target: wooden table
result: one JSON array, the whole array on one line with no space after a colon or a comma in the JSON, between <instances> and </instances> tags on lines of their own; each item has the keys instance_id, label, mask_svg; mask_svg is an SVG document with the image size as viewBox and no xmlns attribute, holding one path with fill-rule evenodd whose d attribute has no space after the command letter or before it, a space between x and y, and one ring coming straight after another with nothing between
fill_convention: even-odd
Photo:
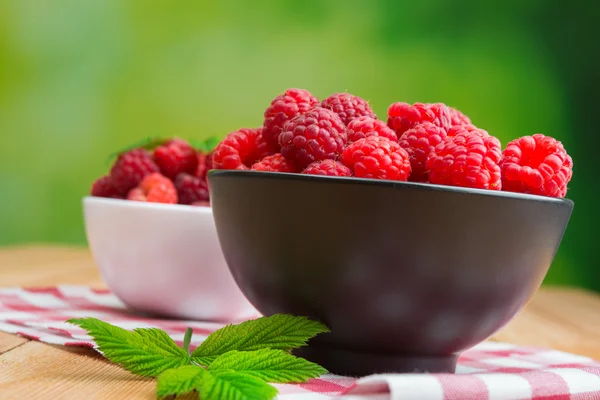
<instances>
[{"instance_id":1,"label":"wooden table","mask_svg":"<svg viewBox=\"0 0 600 400\"><path fill-rule=\"evenodd\" d=\"M155 384L153 380L137 377L109 363L92 350L67 348L39 343L18 336L0 332L0 399L32 399L41 398L64 399L92 399L96 398L119 399L154 399ZM541 289L523 312L492 339L523 345L544 346L600 359L600 296L579 289L554 287ZM104 286L87 249L50 246L29 246L14 248L0 249L0 287L13 286L45 286L61 284L78 284L100 287Z\"/></svg>"}]
</instances>

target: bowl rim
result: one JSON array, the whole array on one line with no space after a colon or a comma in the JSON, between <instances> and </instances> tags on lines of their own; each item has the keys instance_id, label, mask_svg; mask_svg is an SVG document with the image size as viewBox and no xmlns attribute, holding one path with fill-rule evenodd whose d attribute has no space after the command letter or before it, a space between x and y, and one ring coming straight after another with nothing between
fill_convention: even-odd
<instances>
[{"instance_id":1,"label":"bowl rim","mask_svg":"<svg viewBox=\"0 0 600 400\"><path fill-rule=\"evenodd\" d=\"M330 182L345 184L361 184L375 186L397 188L401 187L419 189L475 195L489 197L496 197L530 201L534 201L568 205L573 208L574 202L567 198L560 198L538 195L513 192L471 188L415 182L360 178L317 175L294 173L245 170L213 170L208 171L208 180L215 176L243 176L256 178L273 179L287 179L305 181Z\"/></svg>"},{"instance_id":2,"label":"bowl rim","mask_svg":"<svg viewBox=\"0 0 600 400\"><path fill-rule=\"evenodd\" d=\"M149 202L136 201L123 199L102 197L87 195L82 198L83 205L85 206L89 204L100 204L108 206L114 206L130 208L146 209L150 209L166 211L187 212L191 212L205 214L212 214L212 207L200 206L195 206L180 204L172 204Z\"/></svg>"}]
</instances>

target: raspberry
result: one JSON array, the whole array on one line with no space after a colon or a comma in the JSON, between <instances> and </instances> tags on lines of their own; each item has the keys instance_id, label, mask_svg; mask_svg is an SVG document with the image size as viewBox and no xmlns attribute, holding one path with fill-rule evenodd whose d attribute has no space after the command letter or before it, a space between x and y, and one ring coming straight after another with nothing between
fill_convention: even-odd
<instances>
[{"instance_id":1,"label":"raspberry","mask_svg":"<svg viewBox=\"0 0 600 400\"><path fill-rule=\"evenodd\" d=\"M115 187L112 182L111 178L107 175L100 178L96 180L93 184L91 188L91 195L96 197L117 198L125 198Z\"/></svg>"},{"instance_id":2,"label":"raspberry","mask_svg":"<svg viewBox=\"0 0 600 400\"><path fill-rule=\"evenodd\" d=\"M354 119L348 124L347 129L348 142L353 142L365 137L374 136L386 137L393 141L398 141L398 138L395 132L386 125L383 121L366 116L362 116Z\"/></svg>"},{"instance_id":3,"label":"raspberry","mask_svg":"<svg viewBox=\"0 0 600 400\"><path fill-rule=\"evenodd\" d=\"M209 170L213 169L213 161L212 163L213 152L207 153L198 152L197 154L198 166L195 173L195 176L203 179L207 177L206 176Z\"/></svg>"},{"instance_id":4,"label":"raspberry","mask_svg":"<svg viewBox=\"0 0 600 400\"><path fill-rule=\"evenodd\" d=\"M212 159L213 168L218 169L230 169L247 170L256 160L257 156L257 143L263 128L248 129L250 128L243 128L236 131L229 133L215 148Z\"/></svg>"},{"instance_id":5,"label":"raspberry","mask_svg":"<svg viewBox=\"0 0 600 400\"><path fill-rule=\"evenodd\" d=\"M447 107L449 108L450 116L450 120L451 126L470 125L472 124L470 118L462 113L462 112L452 107Z\"/></svg>"},{"instance_id":6,"label":"raspberry","mask_svg":"<svg viewBox=\"0 0 600 400\"><path fill-rule=\"evenodd\" d=\"M276 153L276 154L263 158L262 160L254 164L251 169L258 171L283 172L287 172L291 173L297 171L297 168L293 162L283 157L282 153Z\"/></svg>"},{"instance_id":7,"label":"raspberry","mask_svg":"<svg viewBox=\"0 0 600 400\"><path fill-rule=\"evenodd\" d=\"M133 188L139 185L139 184L145 176L155 172L159 172L159 168L156 163L152 160L151 154L146 150L141 148L137 148L121 154L111 169L110 176L114 186L121 193L127 193Z\"/></svg>"},{"instance_id":8,"label":"raspberry","mask_svg":"<svg viewBox=\"0 0 600 400\"><path fill-rule=\"evenodd\" d=\"M300 167L305 167L315 161L327 159L336 159L341 152L347 139L345 127L339 116L332 111L321 107L316 107L290 120L284 127L284 129L279 138L280 144L282 148L281 152L287 159L292 160Z\"/></svg>"},{"instance_id":9,"label":"raspberry","mask_svg":"<svg viewBox=\"0 0 600 400\"><path fill-rule=\"evenodd\" d=\"M263 128L258 136L256 140L255 149L252 154L249 158L250 162L249 166L259 161L266 157L280 152L280 147L278 142L274 144L266 140L263 134L264 128Z\"/></svg>"},{"instance_id":10,"label":"raspberry","mask_svg":"<svg viewBox=\"0 0 600 400\"><path fill-rule=\"evenodd\" d=\"M349 145L344 149L341 160L344 164L352 169L356 177L393 180L403 181L407 180L411 171L411 167L408 153L396 142L384 137L371 136L359 140Z\"/></svg>"},{"instance_id":11,"label":"raspberry","mask_svg":"<svg viewBox=\"0 0 600 400\"><path fill-rule=\"evenodd\" d=\"M488 137L489 133L487 131L478 128L471 124L467 124L463 125L455 125L450 128L447 132L447 136L455 136L459 134L475 134L483 138Z\"/></svg>"},{"instance_id":12,"label":"raspberry","mask_svg":"<svg viewBox=\"0 0 600 400\"><path fill-rule=\"evenodd\" d=\"M292 88L287 90L273 99L270 105L266 110L264 114L264 130L263 135L266 142L276 146L278 145L278 138L282 130L285 123L300 114L307 111L320 103L318 99L312 95L309 91L301 89Z\"/></svg>"},{"instance_id":13,"label":"raspberry","mask_svg":"<svg viewBox=\"0 0 600 400\"><path fill-rule=\"evenodd\" d=\"M501 182L499 162L501 157L501 145L497 138L490 136L483 138L477 135L469 134L457 134L456 136L448 137L434 148L428 156L427 165L430 183L436 184L495 190L501 190Z\"/></svg>"},{"instance_id":14,"label":"raspberry","mask_svg":"<svg viewBox=\"0 0 600 400\"><path fill-rule=\"evenodd\" d=\"M346 166L341 163L341 162L329 159L325 159L327 160L317 161L307 166L302 172L302 174L322 175L331 176L352 176L352 171Z\"/></svg>"},{"instance_id":15,"label":"raspberry","mask_svg":"<svg viewBox=\"0 0 600 400\"><path fill-rule=\"evenodd\" d=\"M427 163L427 158L430 152L440 143L445 139L446 135L445 130L429 122L426 122L416 125L412 128L405 131L399 141L400 146L406 150L409 155L411 164L411 174L408 180L416 182L428 182Z\"/></svg>"},{"instance_id":16,"label":"raspberry","mask_svg":"<svg viewBox=\"0 0 600 400\"><path fill-rule=\"evenodd\" d=\"M509 143L503 153L503 157L500 163L502 171L502 180L503 190L517 192L556 197L565 197L568 183L572 177L572 171L573 165L572 158L568 155L561 142L551 137L540 134L535 134L531 136L524 136Z\"/></svg>"},{"instance_id":17,"label":"raspberry","mask_svg":"<svg viewBox=\"0 0 600 400\"><path fill-rule=\"evenodd\" d=\"M149 202L164 203L176 204L178 200L177 192L171 180L159 173L152 173L143 178L139 185L129 191L127 198L129 200Z\"/></svg>"},{"instance_id":18,"label":"raspberry","mask_svg":"<svg viewBox=\"0 0 600 400\"><path fill-rule=\"evenodd\" d=\"M196 152L185 140L175 138L168 141L164 144L157 147L154 151L154 159L160 170L163 175L173 180L181 173L188 173L193 174L196 170L198 165L198 161Z\"/></svg>"},{"instance_id":19,"label":"raspberry","mask_svg":"<svg viewBox=\"0 0 600 400\"><path fill-rule=\"evenodd\" d=\"M209 188L206 180L186 173L182 173L175 179L175 186L180 204L191 204L200 201L209 201Z\"/></svg>"},{"instance_id":20,"label":"raspberry","mask_svg":"<svg viewBox=\"0 0 600 400\"><path fill-rule=\"evenodd\" d=\"M345 125L347 125L355 118L363 116L367 116L374 119L377 118L375 114L369 105L368 102L360 97L347 93L335 93L322 101L321 106L331 110L337 114Z\"/></svg>"},{"instance_id":21,"label":"raspberry","mask_svg":"<svg viewBox=\"0 0 600 400\"><path fill-rule=\"evenodd\" d=\"M407 130L413 128L416 124L424 122L430 122L446 130L450 128L451 124L451 115L449 107L442 103L416 103L412 105L402 102L397 102L390 105L388 109L388 126L394 130L399 137Z\"/></svg>"}]
</instances>

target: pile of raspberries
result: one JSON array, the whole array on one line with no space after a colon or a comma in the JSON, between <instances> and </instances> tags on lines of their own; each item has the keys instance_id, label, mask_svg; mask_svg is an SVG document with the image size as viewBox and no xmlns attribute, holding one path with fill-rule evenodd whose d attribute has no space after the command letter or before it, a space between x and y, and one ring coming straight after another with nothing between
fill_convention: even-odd
<instances>
[{"instance_id":1,"label":"pile of raspberries","mask_svg":"<svg viewBox=\"0 0 600 400\"><path fill-rule=\"evenodd\" d=\"M177 138L171 138L155 144L152 148L138 147L121 153L113 164L109 173L94 182L91 189L91 196L104 197L139 201L200 206L209 206L209 193L206 175L208 170L212 169L212 152L204 152L194 149L187 141Z\"/></svg>"},{"instance_id":2,"label":"pile of raspberries","mask_svg":"<svg viewBox=\"0 0 600 400\"><path fill-rule=\"evenodd\" d=\"M394 103L389 106L386 122L379 120L366 100L348 93L336 93L320 101L307 90L292 88L277 96L265 110L263 127L243 128L230 133L208 154L199 153L181 140L174 140L157 147L152 154L142 149L135 149L121 155L108 175L93 183L92 194L115 197L186 204L207 204L209 197L205 171L212 169L246 170L406 181L492 190L499 190L565 198L568 183L572 177L573 162L561 143L553 138L538 133L511 141L503 151L499 139L472 124L470 118L458 110L442 103Z\"/></svg>"}]
</instances>

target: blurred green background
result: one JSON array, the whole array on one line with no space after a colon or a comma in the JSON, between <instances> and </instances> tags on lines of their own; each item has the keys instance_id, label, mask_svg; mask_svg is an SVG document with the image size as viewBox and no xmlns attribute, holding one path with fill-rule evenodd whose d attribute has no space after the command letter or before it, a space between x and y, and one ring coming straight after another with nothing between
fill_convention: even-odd
<instances>
[{"instance_id":1,"label":"blurred green background","mask_svg":"<svg viewBox=\"0 0 600 400\"><path fill-rule=\"evenodd\" d=\"M600 291L600 272L595 229L599 221L597 155L599 118L597 92L600 88L598 2L582 1L556 2L545 0L491 2L431 0L413 1L271 1L1 0L0 9L0 245L36 242L86 243L81 216L81 199L88 191L92 180L108 171L107 154L145 137L157 135L200 139L214 135L221 137L240 127L261 126L263 111L272 98L290 86L308 89L321 99L337 91L348 91L368 99L382 120L389 104L395 101L447 102L469 115L474 123L500 138L503 144L520 136L540 132L560 139L574 159L575 171L568 196L577 204L564 240L546 282L576 285Z\"/></svg>"}]
</instances>

